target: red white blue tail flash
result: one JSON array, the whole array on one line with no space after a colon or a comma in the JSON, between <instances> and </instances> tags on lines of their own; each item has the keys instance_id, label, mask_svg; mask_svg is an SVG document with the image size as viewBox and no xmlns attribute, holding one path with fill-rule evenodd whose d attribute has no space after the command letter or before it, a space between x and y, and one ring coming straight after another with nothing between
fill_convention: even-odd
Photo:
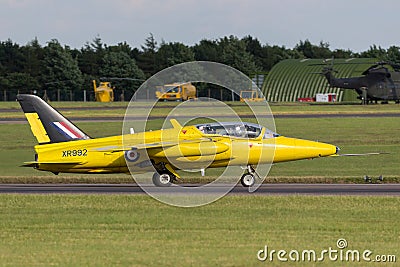
<instances>
[{"instance_id":1,"label":"red white blue tail flash","mask_svg":"<svg viewBox=\"0 0 400 267\"><path fill-rule=\"evenodd\" d=\"M67 137L69 137L73 139L79 139L84 137L85 135L84 133L72 126L72 127L65 122L53 122L53 124L59 132L63 134Z\"/></svg>"}]
</instances>

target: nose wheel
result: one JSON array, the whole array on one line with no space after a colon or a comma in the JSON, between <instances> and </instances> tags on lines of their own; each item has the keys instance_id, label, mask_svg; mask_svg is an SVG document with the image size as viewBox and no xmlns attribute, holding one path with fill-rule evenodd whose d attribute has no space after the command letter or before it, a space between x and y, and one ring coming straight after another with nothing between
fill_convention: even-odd
<instances>
[{"instance_id":1,"label":"nose wheel","mask_svg":"<svg viewBox=\"0 0 400 267\"><path fill-rule=\"evenodd\" d=\"M247 169L247 172L243 174L240 181L241 181L242 186L246 187L250 187L254 185L255 183L255 177L260 178L260 177L253 167L250 165L248 165L246 169Z\"/></svg>"},{"instance_id":2,"label":"nose wheel","mask_svg":"<svg viewBox=\"0 0 400 267\"><path fill-rule=\"evenodd\" d=\"M255 177L254 175L249 173L246 173L242 175L241 180L241 184L245 187L250 187L254 185L255 181Z\"/></svg>"}]
</instances>

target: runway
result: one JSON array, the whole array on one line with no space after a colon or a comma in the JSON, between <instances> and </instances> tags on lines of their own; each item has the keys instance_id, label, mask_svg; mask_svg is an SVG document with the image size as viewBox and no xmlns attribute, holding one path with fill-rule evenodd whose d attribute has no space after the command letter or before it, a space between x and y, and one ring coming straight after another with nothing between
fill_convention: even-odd
<instances>
[{"instance_id":1,"label":"runway","mask_svg":"<svg viewBox=\"0 0 400 267\"><path fill-rule=\"evenodd\" d=\"M255 193L249 193L247 188L238 185L233 188L229 195L261 195L265 196L276 195L347 195L396 196L400 196L400 184L263 184ZM4 194L8 193L17 194L123 194L142 195L147 194L138 185L134 184L45 184L0 184L0 193ZM221 186L214 186L209 193L217 193L224 192L227 187ZM179 191L170 186L169 188L157 188L158 192L162 193L167 189L167 193L175 193ZM198 185L183 185L182 186L200 186ZM151 185L146 187L152 187Z\"/></svg>"},{"instance_id":2,"label":"runway","mask_svg":"<svg viewBox=\"0 0 400 267\"><path fill-rule=\"evenodd\" d=\"M384 113L337 113L299 114L277 114L273 115L259 116L257 117L271 118L272 116L277 119L285 119L290 118L294 119L317 118L350 118L354 117L365 118L380 118L389 117L396 118L400 117L400 113L394 113L386 112ZM73 123L80 122L121 122L125 119L121 116L98 116L92 117L70 116L69 118ZM27 123L25 117L10 117L0 118L0 124L16 124ZM130 121L141 121L149 119L166 119L166 116L153 116L148 117L140 116L133 116L125 118ZM234 115L218 115L218 118L230 120L238 118ZM192 118L192 116L179 115L181 116L174 116L174 118L183 119ZM243 119L248 118L253 118L253 115L242 115L239 117Z\"/></svg>"}]
</instances>

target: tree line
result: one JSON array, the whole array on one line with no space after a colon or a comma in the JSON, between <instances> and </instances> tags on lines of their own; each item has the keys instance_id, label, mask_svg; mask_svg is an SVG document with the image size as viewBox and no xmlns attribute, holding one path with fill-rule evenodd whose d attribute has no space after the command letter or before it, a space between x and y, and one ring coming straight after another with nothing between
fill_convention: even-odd
<instances>
[{"instance_id":1,"label":"tree line","mask_svg":"<svg viewBox=\"0 0 400 267\"><path fill-rule=\"evenodd\" d=\"M367 51L356 53L350 50L339 49L331 50L328 43L322 41L318 44L312 44L309 40L301 41L292 48L277 45L263 44L256 38L249 36L240 39L235 36L227 36L214 40L203 39L199 43L189 46L179 42L157 42L154 36L150 34L139 48L130 46L127 42L122 42L115 45L106 45L98 36L79 49L60 44L56 39L51 40L43 47L36 38L25 45L20 45L9 39L0 42L0 90L11 99L17 92L28 93L45 90L54 96L56 91L63 95L63 100L67 100L69 95L74 95L76 100L82 100L82 90L92 91L92 80L112 79L113 85L118 89L124 89L129 98L144 80L161 70L176 64L192 61L210 61L222 63L238 69L248 75L261 72L268 72L278 62L285 59L320 58L341 58L364 57L375 58L379 60L400 62L400 47L392 46L387 49L372 44Z\"/></svg>"}]
</instances>

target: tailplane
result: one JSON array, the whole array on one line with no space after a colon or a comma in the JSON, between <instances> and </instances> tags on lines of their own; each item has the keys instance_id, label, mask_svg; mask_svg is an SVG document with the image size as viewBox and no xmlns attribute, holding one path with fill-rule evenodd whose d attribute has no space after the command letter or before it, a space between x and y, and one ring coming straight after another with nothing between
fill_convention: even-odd
<instances>
[{"instance_id":1,"label":"tailplane","mask_svg":"<svg viewBox=\"0 0 400 267\"><path fill-rule=\"evenodd\" d=\"M76 126L38 96L26 94L18 94L17 99L20 104L31 127L31 129L39 144L63 142L75 140L89 139L91 138L87 135Z\"/></svg>"}]
</instances>

